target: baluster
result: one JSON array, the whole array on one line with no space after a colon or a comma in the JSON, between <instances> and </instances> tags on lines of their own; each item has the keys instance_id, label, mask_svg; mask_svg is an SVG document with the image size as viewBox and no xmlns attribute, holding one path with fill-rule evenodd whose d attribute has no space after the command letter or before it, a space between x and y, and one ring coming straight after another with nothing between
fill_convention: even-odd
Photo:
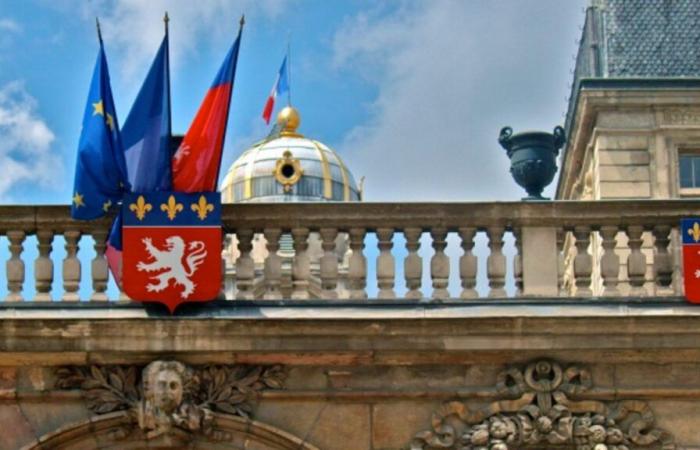
<instances>
[{"instance_id":1,"label":"baluster","mask_svg":"<svg viewBox=\"0 0 700 450\"><path fill-rule=\"evenodd\" d=\"M576 290L576 296L582 297L592 295L591 285L592 263L592 257L588 251L590 243L590 237L591 229L587 226L578 226L574 228L575 244L577 251L574 261L574 271Z\"/></svg>"},{"instance_id":2,"label":"baluster","mask_svg":"<svg viewBox=\"0 0 700 450\"><path fill-rule=\"evenodd\" d=\"M502 253L504 229L503 227L491 227L486 230L489 240L489 245L490 253L487 259L487 273L490 288L489 297L505 297L506 293L504 287L505 283L506 263L505 255Z\"/></svg>"},{"instance_id":3,"label":"baluster","mask_svg":"<svg viewBox=\"0 0 700 450\"><path fill-rule=\"evenodd\" d=\"M404 272L407 290L406 298L413 299L419 299L423 296L421 291L422 279L422 259L418 253L420 246L420 240L422 233L421 228L408 228L404 230L404 234L406 241L406 247L408 254L404 260Z\"/></svg>"},{"instance_id":4,"label":"baluster","mask_svg":"<svg viewBox=\"0 0 700 450\"><path fill-rule=\"evenodd\" d=\"M281 259L277 252L279 249L279 238L281 234L281 229L275 228L266 228L263 233L266 240L266 247L268 251L268 255L264 262L264 275L266 290L264 296L265 299L281 299L280 287L281 281Z\"/></svg>"},{"instance_id":5,"label":"baluster","mask_svg":"<svg viewBox=\"0 0 700 450\"><path fill-rule=\"evenodd\" d=\"M475 289L477 272L477 257L473 254L474 240L476 232L476 228L470 227L463 227L458 230L461 241L461 246L464 252L460 259L460 274L462 290L460 297L464 299L477 298L478 295Z\"/></svg>"},{"instance_id":6,"label":"baluster","mask_svg":"<svg viewBox=\"0 0 700 450\"><path fill-rule=\"evenodd\" d=\"M513 261L513 265L515 289L515 297L521 296L523 292L523 277L522 250L521 231L518 227L517 229L513 229L513 233L515 242L514 242L517 253L514 257Z\"/></svg>"},{"instance_id":7,"label":"baluster","mask_svg":"<svg viewBox=\"0 0 700 450\"><path fill-rule=\"evenodd\" d=\"M91 273L93 292L90 298L93 301L108 301L108 297L106 293L109 276L109 269L105 254L107 243L108 230L100 228L92 230L92 235L94 242L94 249L96 254L91 263Z\"/></svg>"},{"instance_id":8,"label":"baluster","mask_svg":"<svg viewBox=\"0 0 700 450\"><path fill-rule=\"evenodd\" d=\"M558 279L559 297L566 297L570 294L567 290L564 285L565 266L564 245L565 230L559 228L556 233L556 244L558 255Z\"/></svg>"},{"instance_id":9,"label":"baluster","mask_svg":"<svg viewBox=\"0 0 700 450\"><path fill-rule=\"evenodd\" d=\"M323 255L320 262L321 294L322 298L327 299L335 299L337 298L338 266L338 257L336 253L336 238L338 234L338 230L334 228L322 228L320 231L322 242Z\"/></svg>"},{"instance_id":10,"label":"baluster","mask_svg":"<svg viewBox=\"0 0 700 450\"><path fill-rule=\"evenodd\" d=\"M631 287L630 291L630 295L639 295L641 296L645 294L644 286L646 270L646 258L641 249L643 242L642 236L643 232L643 226L627 226L628 244L630 251L627 262L627 269L629 281Z\"/></svg>"},{"instance_id":11,"label":"baluster","mask_svg":"<svg viewBox=\"0 0 700 450\"><path fill-rule=\"evenodd\" d=\"M363 228L354 228L349 230L350 246L352 253L349 259L348 277L350 290L349 294L351 299L363 299L368 297L365 290L367 273L366 262L366 258L363 253L366 230Z\"/></svg>"},{"instance_id":12,"label":"baluster","mask_svg":"<svg viewBox=\"0 0 700 450\"><path fill-rule=\"evenodd\" d=\"M23 245L26 235L24 231L15 230L6 232L9 242L9 248L11 256L6 263L6 267L8 294L5 301L23 301L22 293L25 278L25 265L21 257L23 250Z\"/></svg>"},{"instance_id":13,"label":"baluster","mask_svg":"<svg viewBox=\"0 0 700 450\"><path fill-rule=\"evenodd\" d=\"M616 238L618 230L616 226L602 226L600 232L602 239L602 245L604 252L600 262L601 266L601 275L603 279L603 284L604 288L603 295L608 296L616 296L621 295L618 288L620 265L620 258L615 252L617 242Z\"/></svg>"},{"instance_id":14,"label":"baluster","mask_svg":"<svg viewBox=\"0 0 700 450\"><path fill-rule=\"evenodd\" d=\"M394 232L393 228L379 228L376 232L380 252L377 258L377 277L379 290L378 297L383 299L396 297L394 290L395 267L394 259L391 253L393 245L392 241Z\"/></svg>"},{"instance_id":15,"label":"baluster","mask_svg":"<svg viewBox=\"0 0 700 450\"><path fill-rule=\"evenodd\" d=\"M431 259L430 265L433 290L432 298L437 299L445 299L449 298L449 293L447 289L449 280L449 259L444 252L447 245L446 239L447 231L445 228L433 228L430 233L432 238L432 246L435 252Z\"/></svg>"},{"instance_id":16,"label":"baluster","mask_svg":"<svg viewBox=\"0 0 700 450\"><path fill-rule=\"evenodd\" d=\"M54 235L53 230L39 230L37 233L38 247L39 255L35 261L34 269L35 275L36 294L35 301L50 301L52 297L50 293L53 281L53 262L50 257L52 249L52 243Z\"/></svg>"},{"instance_id":17,"label":"baluster","mask_svg":"<svg viewBox=\"0 0 700 450\"><path fill-rule=\"evenodd\" d=\"M78 301L79 297L78 290L80 286L81 274L81 264L77 256L79 249L79 240L81 236L81 231L70 230L64 232L66 255L62 267L64 293L62 299L64 301Z\"/></svg>"},{"instance_id":18,"label":"baluster","mask_svg":"<svg viewBox=\"0 0 700 450\"><path fill-rule=\"evenodd\" d=\"M292 280L293 286L292 299L309 299L309 293L310 261L307 253L309 230L308 228L292 228L294 254L294 258L292 266Z\"/></svg>"},{"instance_id":19,"label":"baluster","mask_svg":"<svg viewBox=\"0 0 700 450\"><path fill-rule=\"evenodd\" d=\"M226 255L228 255L227 249L229 248L230 244L230 238L222 228L222 232L221 263L221 285L219 294L217 298L219 300L226 300L226 268L227 262Z\"/></svg>"},{"instance_id":20,"label":"baluster","mask_svg":"<svg viewBox=\"0 0 700 450\"><path fill-rule=\"evenodd\" d=\"M236 277L237 299L253 299L253 288L255 272L254 261L251 256L252 246L253 231L249 229L243 229L236 232L238 240L239 257L236 262Z\"/></svg>"},{"instance_id":21,"label":"baluster","mask_svg":"<svg viewBox=\"0 0 700 450\"><path fill-rule=\"evenodd\" d=\"M656 225L653 229L655 251L654 260L654 275L657 288L670 288L672 283L673 275L673 257L669 250L671 227L667 225ZM668 290L669 295L673 290Z\"/></svg>"}]
</instances>

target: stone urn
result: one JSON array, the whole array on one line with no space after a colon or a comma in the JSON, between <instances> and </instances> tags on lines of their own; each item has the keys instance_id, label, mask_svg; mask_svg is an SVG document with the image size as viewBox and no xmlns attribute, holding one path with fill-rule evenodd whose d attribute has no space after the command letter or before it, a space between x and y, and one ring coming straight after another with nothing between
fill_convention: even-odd
<instances>
[{"instance_id":1,"label":"stone urn","mask_svg":"<svg viewBox=\"0 0 700 450\"><path fill-rule=\"evenodd\" d=\"M528 196L522 199L526 201L539 200L547 200L542 194L543 189L551 183L557 170L556 161L559 151L565 143L565 133L563 127L557 126L552 133L532 131L513 134L512 127L505 127L501 129L498 141L506 151L511 163L510 171L516 182L527 191Z\"/></svg>"}]
</instances>

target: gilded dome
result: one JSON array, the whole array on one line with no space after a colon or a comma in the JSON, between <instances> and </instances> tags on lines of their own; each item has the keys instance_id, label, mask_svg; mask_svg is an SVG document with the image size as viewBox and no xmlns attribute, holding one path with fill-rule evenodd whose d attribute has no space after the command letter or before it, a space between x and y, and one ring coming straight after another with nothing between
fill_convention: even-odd
<instances>
[{"instance_id":1,"label":"gilded dome","mask_svg":"<svg viewBox=\"0 0 700 450\"><path fill-rule=\"evenodd\" d=\"M301 121L297 110L291 107L284 107L277 116L278 134L255 144L244 152L230 167L221 186L221 190L224 203L242 202L287 202L310 201L358 201L362 198L353 177L337 153L321 142L307 138L295 132Z\"/></svg>"}]
</instances>

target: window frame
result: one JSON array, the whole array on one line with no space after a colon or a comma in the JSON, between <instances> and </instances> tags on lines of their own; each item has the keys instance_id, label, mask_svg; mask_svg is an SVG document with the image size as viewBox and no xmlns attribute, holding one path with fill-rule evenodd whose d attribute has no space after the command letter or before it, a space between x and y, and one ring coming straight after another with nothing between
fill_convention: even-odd
<instances>
[{"instance_id":1,"label":"window frame","mask_svg":"<svg viewBox=\"0 0 700 450\"><path fill-rule=\"evenodd\" d=\"M678 190L679 197L700 197L700 180L695 180L699 183L697 187L683 187L681 184L681 158L685 156L690 156L697 159L698 163L700 163L700 147L680 147L677 152L676 167L677 181L676 185Z\"/></svg>"}]
</instances>

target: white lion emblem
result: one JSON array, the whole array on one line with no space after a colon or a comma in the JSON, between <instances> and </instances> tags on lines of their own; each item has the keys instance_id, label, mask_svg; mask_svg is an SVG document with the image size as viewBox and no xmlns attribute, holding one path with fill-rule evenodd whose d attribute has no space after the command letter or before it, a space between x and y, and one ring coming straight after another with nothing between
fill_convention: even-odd
<instances>
[{"instance_id":1,"label":"white lion emblem","mask_svg":"<svg viewBox=\"0 0 700 450\"><path fill-rule=\"evenodd\" d=\"M190 279L207 255L205 244L201 241L191 241L187 247L189 253L185 256L185 244L181 236L171 236L166 239L166 250L160 250L153 245L150 237L141 239L154 263L139 262L136 268L140 271L152 272L157 271L168 270L160 274L154 276L150 279L159 282L155 284L148 284L146 287L149 292L160 292L167 288L171 279L174 279L175 285L180 285L184 287L180 297L185 300L193 293L196 286ZM184 255L188 270L186 270L182 261Z\"/></svg>"}]
</instances>

